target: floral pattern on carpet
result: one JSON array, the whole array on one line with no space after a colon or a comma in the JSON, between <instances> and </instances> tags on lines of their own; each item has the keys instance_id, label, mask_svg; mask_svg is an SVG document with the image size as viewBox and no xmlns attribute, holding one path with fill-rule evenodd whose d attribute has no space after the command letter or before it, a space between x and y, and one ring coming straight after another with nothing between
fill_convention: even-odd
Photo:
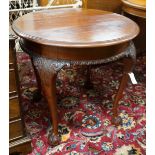
<instances>
[{"instance_id":1,"label":"floral pattern on carpet","mask_svg":"<svg viewBox=\"0 0 155 155\"><path fill-rule=\"evenodd\" d=\"M47 136L52 129L52 124L49 118L49 110L46 102L43 97L37 102L32 101L32 92L37 88L36 80L30 60L29 56L21 52L17 53L17 57L22 94L22 102L24 114L24 119L26 128L32 140L32 152L28 155L104 155L145 155L146 143L146 133L145 100L145 56L143 55L138 57L134 71L138 84L134 85L129 81L125 91L124 90L123 97L119 103L119 114L122 119L122 124L116 127L111 123L112 113L112 104L122 76L123 68L122 62L120 61L109 63L97 66L92 66L90 72L90 78L93 85L93 89L86 89L85 86L87 71L86 66L77 66L65 67L58 73L57 80L58 110L59 132L61 135L61 142L58 146L52 147L48 144Z\"/></svg>"}]
</instances>

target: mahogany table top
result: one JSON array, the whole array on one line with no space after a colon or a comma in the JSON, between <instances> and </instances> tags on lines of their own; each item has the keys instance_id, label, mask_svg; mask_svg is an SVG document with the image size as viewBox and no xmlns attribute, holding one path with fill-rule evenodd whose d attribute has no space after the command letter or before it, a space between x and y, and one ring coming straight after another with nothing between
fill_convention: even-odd
<instances>
[{"instance_id":1,"label":"mahogany table top","mask_svg":"<svg viewBox=\"0 0 155 155\"><path fill-rule=\"evenodd\" d=\"M91 47L108 46L121 43L126 42L133 39L139 33L139 29L136 23L128 18L121 15L109 12L99 10L87 9L82 9L68 8L66 9L44 10L30 13L23 16L19 18L14 22L12 27L16 34L21 37L28 40L44 45L56 46L63 47L74 47L76 48Z\"/></svg>"}]
</instances>

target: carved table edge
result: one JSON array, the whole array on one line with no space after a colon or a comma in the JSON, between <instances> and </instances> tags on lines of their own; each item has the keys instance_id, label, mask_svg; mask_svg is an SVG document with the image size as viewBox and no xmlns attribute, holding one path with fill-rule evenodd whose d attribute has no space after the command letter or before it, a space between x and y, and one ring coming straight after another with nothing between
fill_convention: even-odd
<instances>
[{"instance_id":1,"label":"carved table edge","mask_svg":"<svg viewBox=\"0 0 155 155\"><path fill-rule=\"evenodd\" d=\"M60 47L69 48L85 48L106 46L110 46L118 44L129 41L133 39L138 35L139 31L140 31L138 26L136 24L136 28L135 32L137 29L137 31L134 35L132 34L126 35L119 38L110 39L110 40L101 41L91 42L83 43L73 42L71 43L63 41L59 41L51 40L35 36L33 36L24 32L23 32L17 28L16 24L15 26L15 22L17 22L18 21L15 21L12 26L12 30L16 33L15 34L21 38L26 39L33 42L44 45L48 46L47 45ZM116 15L123 16L121 15L118 14ZM124 17L126 18L128 17L122 16ZM18 18L17 20L19 20Z\"/></svg>"},{"instance_id":2,"label":"carved table edge","mask_svg":"<svg viewBox=\"0 0 155 155\"><path fill-rule=\"evenodd\" d=\"M35 53L31 53L25 46L24 48L24 45L20 39L19 43L23 51L24 51L32 57L37 61L37 59L39 59L51 61L51 63L57 64L59 66L60 63L63 67L65 65L69 66L74 64L75 65L94 65L99 64L106 63L110 62L115 61L121 58L130 56L134 59L136 59L135 48L134 43L131 41L130 40L129 47L128 45L124 51L120 53L115 56L109 57L109 58L94 60L70 60L56 59L52 59L41 56Z\"/></svg>"}]
</instances>

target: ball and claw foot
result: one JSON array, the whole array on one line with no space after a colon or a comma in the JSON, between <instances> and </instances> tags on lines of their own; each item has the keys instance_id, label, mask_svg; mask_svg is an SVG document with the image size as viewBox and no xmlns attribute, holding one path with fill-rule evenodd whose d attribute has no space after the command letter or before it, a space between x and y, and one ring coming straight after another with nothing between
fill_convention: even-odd
<instances>
[{"instance_id":1,"label":"ball and claw foot","mask_svg":"<svg viewBox=\"0 0 155 155\"><path fill-rule=\"evenodd\" d=\"M51 146L55 146L59 144L60 144L61 140L60 136L58 135L57 135L50 133L48 136L48 141Z\"/></svg>"},{"instance_id":2,"label":"ball and claw foot","mask_svg":"<svg viewBox=\"0 0 155 155\"><path fill-rule=\"evenodd\" d=\"M118 126L122 124L122 118L119 116L115 117L113 117L112 120L112 124L115 124L113 125Z\"/></svg>"}]
</instances>

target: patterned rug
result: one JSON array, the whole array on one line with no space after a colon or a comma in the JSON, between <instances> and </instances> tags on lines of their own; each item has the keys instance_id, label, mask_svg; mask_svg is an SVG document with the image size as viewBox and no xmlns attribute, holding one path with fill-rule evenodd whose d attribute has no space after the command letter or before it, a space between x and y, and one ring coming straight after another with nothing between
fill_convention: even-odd
<instances>
[{"instance_id":1,"label":"patterned rug","mask_svg":"<svg viewBox=\"0 0 155 155\"><path fill-rule=\"evenodd\" d=\"M49 119L49 112L47 104L44 98L37 102L34 102L32 98L32 93L36 88L36 81L29 57L29 56L23 53L18 53L17 57L18 61L19 71L22 93L22 101L24 112L24 117L26 128L32 139L32 152L28 155L104 155L145 155L146 143L146 132L145 103L145 56L138 57L135 69L134 71L138 84L134 85L133 86L129 80L126 90L124 92L123 97L119 103L119 114L123 120L122 124L116 127L111 124L112 112L112 103L116 94L122 74L123 67L121 61L106 64L98 66L92 66L91 71L91 81L93 85L93 89L86 89L84 85L86 81L86 77L87 73L86 66L81 67L77 66L66 67L59 72L57 78L58 111L59 127L59 132L61 135L61 144L55 147L51 147L48 143L47 138L48 133L51 132L52 123ZM89 136L94 134L94 136Z\"/></svg>"}]
</instances>

